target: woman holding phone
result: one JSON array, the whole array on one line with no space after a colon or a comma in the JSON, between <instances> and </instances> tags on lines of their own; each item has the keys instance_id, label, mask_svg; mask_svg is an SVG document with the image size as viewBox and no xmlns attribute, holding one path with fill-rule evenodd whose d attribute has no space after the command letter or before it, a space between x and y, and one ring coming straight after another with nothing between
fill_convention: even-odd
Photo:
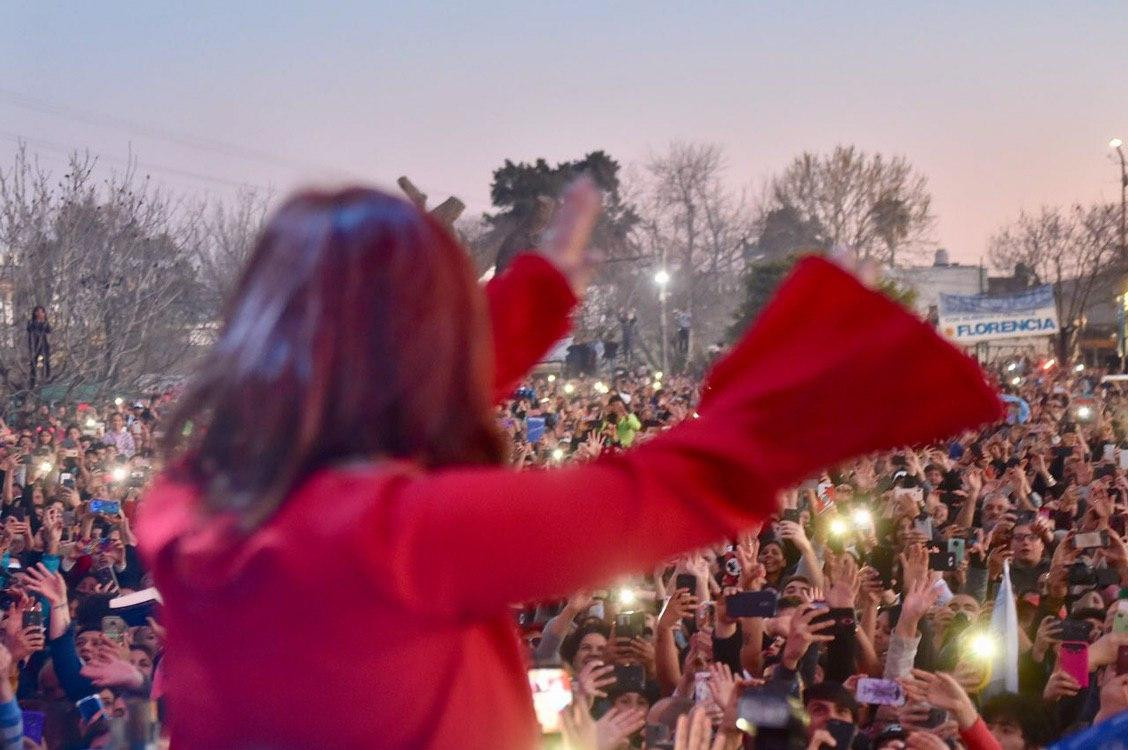
<instances>
[{"instance_id":1,"label":"woman holding phone","mask_svg":"<svg viewBox=\"0 0 1128 750\"><path fill-rule=\"evenodd\" d=\"M174 747L533 747L538 731L508 604L565 594L733 534L776 509L776 491L850 456L945 435L1000 417L1000 403L975 363L938 338L928 326L825 260L804 260L754 327L710 375L695 418L629 451L555 471L512 471L493 407L562 334L592 268L586 245L599 211L599 194L584 180L568 189L540 254L521 255L483 290L449 232L407 202L367 189L294 195L269 221L231 300L222 334L166 428L170 470L156 482L139 511L138 536L166 604L168 716ZM293 602L309 602L311 617L293 618Z\"/></svg>"}]
</instances>

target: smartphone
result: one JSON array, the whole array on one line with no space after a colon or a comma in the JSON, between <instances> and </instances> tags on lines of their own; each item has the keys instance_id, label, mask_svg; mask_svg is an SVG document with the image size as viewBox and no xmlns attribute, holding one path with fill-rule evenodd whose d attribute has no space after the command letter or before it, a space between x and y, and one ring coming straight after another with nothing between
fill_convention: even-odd
<instances>
[{"instance_id":1,"label":"smartphone","mask_svg":"<svg viewBox=\"0 0 1128 750\"><path fill-rule=\"evenodd\" d=\"M64 487L71 489L75 489L75 482L73 474L64 472L60 474L60 484Z\"/></svg>"},{"instance_id":2,"label":"smartphone","mask_svg":"<svg viewBox=\"0 0 1128 750\"><path fill-rule=\"evenodd\" d=\"M931 539L933 534L932 523L932 518L927 513L923 513L915 517L913 524L913 530L918 533L924 535L927 539Z\"/></svg>"},{"instance_id":3,"label":"smartphone","mask_svg":"<svg viewBox=\"0 0 1128 750\"><path fill-rule=\"evenodd\" d=\"M785 730L792 722L793 713L787 693L762 685L749 685L740 688L737 703L737 726L755 727L757 747L764 730ZM782 744L778 747L791 747L787 744Z\"/></svg>"},{"instance_id":4,"label":"smartphone","mask_svg":"<svg viewBox=\"0 0 1128 750\"><path fill-rule=\"evenodd\" d=\"M1092 627L1090 623L1083 620L1067 619L1062 621L1061 626L1061 636L1063 641L1072 642L1088 642L1091 632Z\"/></svg>"},{"instance_id":5,"label":"smartphone","mask_svg":"<svg viewBox=\"0 0 1128 750\"><path fill-rule=\"evenodd\" d=\"M572 692L569 674L562 668L537 668L528 670L528 679L532 694L535 714L543 734L557 734L562 731L561 712L572 702Z\"/></svg>"},{"instance_id":6,"label":"smartphone","mask_svg":"<svg viewBox=\"0 0 1128 750\"><path fill-rule=\"evenodd\" d=\"M631 611L617 614L615 620L615 637L631 639L641 637L645 626L646 613L639 611Z\"/></svg>"},{"instance_id":7,"label":"smartphone","mask_svg":"<svg viewBox=\"0 0 1128 750\"><path fill-rule=\"evenodd\" d=\"M110 515L119 515L121 508L119 501L97 498L93 498L90 502L89 508L91 513Z\"/></svg>"},{"instance_id":8,"label":"smartphone","mask_svg":"<svg viewBox=\"0 0 1128 750\"><path fill-rule=\"evenodd\" d=\"M857 701L861 703L896 706L902 706L905 702L904 691L898 682L894 680L871 678L859 678L855 693Z\"/></svg>"},{"instance_id":9,"label":"smartphone","mask_svg":"<svg viewBox=\"0 0 1128 750\"><path fill-rule=\"evenodd\" d=\"M869 553L868 558L868 564L876 570L879 575L884 588L889 588L892 584L892 577L895 554L893 550L887 546L882 546L876 548Z\"/></svg>"},{"instance_id":10,"label":"smartphone","mask_svg":"<svg viewBox=\"0 0 1128 750\"><path fill-rule=\"evenodd\" d=\"M796 508L787 508L782 510L781 519L783 521L788 521L798 523L800 522L800 510Z\"/></svg>"},{"instance_id":11,"label":"smartphone","mask_svg":"<svg viewBox=\"0 0 1128 750\"><path fill-rule=\"evenodd\" d=\"M1075 678L1081 687L1089 687L1089 667L1088 644L1083 642L1066 641L1061 644L1058 661L1061 669Z\"/></svg>"},{"instance_id":12,"label":"smartphone","mask_svg":"<svg viewBox=\"0 0 1128 750\"><path fill-rule=\"evenodd\" d=\"M956 568L964 562L966 551L966 540L962 538L954 538L948 540L948 552L955 555Z\"/></svg>"},{"instance_id":13,"label":"smartphone","mask_svg":"<svg viewBox=\"0 0 1128 750\"><path fill-rule=\"evenodd\" d=\"M712 692L709 687L709 680L712 674L710 671L699 671L694 673L694 701L696 705L708 705L715 702L713 698Z\"/></svg>"},{"instance_id":14,"label":"smartphone","mask_svg":"<svg viewBox=\"0 0 1128 750\"><path fill-rule=\"evenodd\" d=\"M43 614L39 606L37 605L29 609L23 611L22 618L22 628L38 627L40 628L44 627L44 621Z\"/></svg>"},{"instance_id":15,"label":"smartphone","mask_svg":"<svg viewBox=\"0 0 1128 750\"><path fill-rule=\"evenodd\" d=\"M745 592L725 596L725 609L728 617L759 617L764 618L776 616L778 609L779 596L776 591Z\"/></svg>"},{"instance_id":16,"label":"smartphone","mask_svg":"<svg viewBox=\"0 0 1128 750\"><path fill-rule=\"evenodd\" d=\"M76 702L76 707L78 708L80 716L85 724L89 724L93 722L97 719L105 716L104 707L100 696L96 694L92 694Z\"/></svg>"},{"instance_id":17,"label":"smartphone","mask_svg":"<svg viewBox=\"0 0 1128 750\"><path fill-rule=\"evenodd\" d=\"M836 719L830 719L825 723L825 728L835 741L834 748L850 748L855 736L857 728L853 722L848 722ZM823 747L830 747L824 744Z\"/></svg>"},{"instance_id":18,"label":"smartphone","mask_svg":"<svg viewBox=\"0 0 1128 750\"><path fill-rule=\"evenodd\" d=\"M1116 666L1116 675L1118 676L1128 674L1128 645L1123 645L1118 648Z\"/></svg>"},{"instance_id":19,"label":"smartphone","mask_svg":"<svg viewBox=\"0 0 1128 750\"><path fill-rule=\"evenodd\" d=\"M101 624L101 628L102 632L107 638L120 646L125 646L127 625L124 619L119 616L110 615L102 617Z\"/></svg>"},{"instance_id":20,"label":"smartphone","mask_svg":"<svg viewBox=\"0 0 1128 750\"><path fill-rule=\"evenodd\" d=\"M616 693L631 692L642 694L645 686L645 667L641 664L616 664L613 669L613 675L616 681L614 687Z\"/></svg>"},{"instance_id":21,"label":"smartphone","mask_svg":"<svg viewBox=\"0 0 1128 750\"><path fill-rule=\"evenodd\" d=\"M1121 450L1119 454L1119 468L1121 469L1128 470L1128 450Z\"/></svg>"},{"instance_id":22,"label":"smartphone","mask_svg":"<svg viewBox=\"0 0 1128 750\"><path fill-rule=\"evenodd\" d=\"M1102 531L1078 533L1073 538L1074 549L1081 549L1100 548L1107 547L1109 540L1108 531L1100 530Z\"/></svg>"},{"instance_id":23,"label":"smartphone","mask_svg":"<svg viewBox=\"0 0 1128 750\"><path fill-rule=\"evenodd\" d=\"M99 566L94 569L93 574L97 582L102 585L116 585L117 581L112 566L107 564Z\"/></svg>"},{"instance_id":24,"label":"smartphone","mask_svg":"<svg viewBox=\"0 0 1128 750\"><path fill-rule=\"evenodd\" d=\"M1113 462L1116 458L1116 445L1113 443L1104 443L1102 450L1102 460L1108 462Z\"/></svg>"},{"instance_id":25,"label":"smartphone","mask_svg":"<svg viewBox=\"0 0 1128 750\"><path fill-rule=\"evenodd\" d=\"M675 578L674 587L675 591L679 589L686 589L692 597L697 595L697 577L691 574L684 574L678 574Z\"/></svg>"},{"instance_id":26,"label":"smartphone","mask_svg":"<svg viewBox=\"0 0 1128 750\"><path fill-rule=\"evenodd\" d=\"M23 710L22 713L23 733L24 737L30 739L38 746L42 745L45 731L45 712Z\"/></svg>"},{"instance_id":27,"label":"smartphone","mask_svg":"<svg viewBox=\"0 0 1128 750\"><path fill-rule=\"evenodd\" d=\"M934 571L947 572L953 571L957 569L957 562L956 553L952 552L933 552L929 554L929 569Z\"/></svg>"},{"instance_id":28,"label":"smartphone","mask_svg":"<svg viewBox=\"0 0 1128 750\"><path fill-rule=\"evenodd\" d=\"M1035 511L1027 510L1017 511L1015 525L1024 525L1032 523L1035 519L1036 515Z\"/></svg>"},{"instance_id":29,"label":"smartphone","mask_svg":"<svg viewBox=\"0 0 1128 750\"><path fill-rule=\"evenodd\" d=\"M698 631L715 628L716 624L716 608L714 600L702 601L697 607L696 612L696 627Z\"/></svg>"},{"instance_id":30,"label":"smartphone","mask_svg":"<svg viewBox=\"0 0 1128 750\"><path fill-rule=\"evenodd\" d=\"M833 621L834 625L827 631L821 631L838 639L844 639L852 637L856 628L855 611L851 608L836 608L832 609L826 608L824 611L812 618L811 623L815 624L827 621ZM813 606L818 607L820 603L814 601ZM822 603L824 609L826 603Z\"/></svg>"}]
</instances>

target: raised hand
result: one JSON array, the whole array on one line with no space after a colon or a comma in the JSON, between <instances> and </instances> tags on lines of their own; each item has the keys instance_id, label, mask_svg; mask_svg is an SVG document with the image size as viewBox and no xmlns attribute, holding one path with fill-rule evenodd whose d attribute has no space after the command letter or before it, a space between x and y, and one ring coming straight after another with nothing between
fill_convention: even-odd
<instances>
[{"instance_id":1,"label":"raised hand","mask_svg":"<svg viewBox=\"0 0 1128 750\"><path fill-rule=\"evenodd\" d=\"M903 579L902 584L905 590L910 589L915 583L928 577L928 553L924 546L919 544L915 544L907 548L905 552L900 555L900 559Z\"/></svg>"},{"instance_id":2,"label":"raised hand","mask_svg":"<svg viewBox=\"0 0 1128 750\"><path fill-rule=\"evenodd\" d=\"M978 713L968 694L951 675L944 673L933 673L913 668L910 677L904 678L900 681L910 699L914 701L924 702L938 708L946 709L954 715L961 729L968 729L978 720Z\"/></svg>"},{"instance_id":3,"label":"raised hand","mask_svg":"<svg viewBox=\"0 0 1128 750\"><path fill-rule=\"evenodd\" d=\"M40 626L29 626L18 631L8 641L13 658L19 661L45 648L46 644L44 629Z\"/></svg>"},{"instance_id":4,"label":"raised hand","mask_svg":"<svg viewBox=\"0 0 1128 750\"><path fill-rule=\"evenodd\" d=\"M617 750L629 737L642 729L646 723L646 712L641 709L621 709L617 707L613 707L596 722L596 747L600 750Z\"/></svg>"},{"instance_id":5,"label":"raised hand","mask_svg":"<svg viewBox=\"0 0 1128 750\"><path fill-rule=\"evenodd\" d=\"M1080 691L1081 687L1078 681L1071 675L1063 671L1058 670L1053 673L1047 681L1046 685L1043 691L1043 699L1047 701L1056 701L1064 697L1071 697L1076 695Z\"/></svg>"},{"instance_id":6,"label":"raised hand","mask_svg":"<svg viewBox=\"0 0 1128 750\"><path fill-rule=\"evenodd\" d=\"M100 687L126 687L139 690L144 684L144 675L128 661L116 654L114 650L99 646L90 661L82 667L81 674L89 679Z\"/></svg>"},{"instance_id":7,"label":"raised hand","mask_svg":"<svg viewBox=\"0 0 1128 750\"><path fill-rule=\"evenodd\" d=\"M784 540L790 540L801 550L808 550L812 547L803 527L799 523L792 521L779 521L779 537Z\"/></svg>"},{"instance_id":8,"label":"raised hand","mask_svg":"<svg viewBox=\"0 0 1128 750\"><path fill-rule=\"evenodd\" d=\"M679 625L682 620L693 615L697 605L697 598L690 595L687 589L677 589L668 599L656 623L656 630L671 629Z\"/></svg>"},{"instance_id":9,"label":"raised hand","mask_svg":"<svg viewBox=\"0 0 1128 750\"><path fill-rule=\"evenodd\" d=\"M678 718L675 729L674 750L720 750L724 747L725 733L718 733L716 738L712 738L711 722L707 711L698 705L687 714L683 714Z\"/></svg>"},{"instance_id":10,"label":"raised hand","mask_svg":"<svg viewBox=\"0 0 1128 750\"><path fill-rule=\"evenodd\" d=\"M832 608L852 608L859 589L858 566L853 556L848 554L836 555L828 554L827 558L826 573L829 579L826 600L828 605Z\"/></svg>"},{"instance_id":11,"label":"raised hand","mask_svg":"<svg viewBox=\"0 0 1128 750\"><path fill-rule=\"evenodd\" d=\"M737 683L728 665L721 663L714 663L709 667L710 676L708 682L709 689L716 705L722 707L727 706L733 697L737 687Z\"/></svg>"},{"instance_id":12,"label":"raised hand","mask_svg":"<svg viewBox=\"0 0 1128 750\"><path fill-rule=\"evenodd\" d=\"M581 296L594 274L594 261L589 252L589 241L601 211L602 196L594 181L587 177L580 177L565 188L561 203L551 224L545 232L541 250L544 256L552 262L569 281L575 292Z\"/></svg>"},{"instance_id":13,"label":"raised hand","mask_svg":"<svg viewBox=\"0 0 1128 750\"><path fill-rule=\"evenodd\" d=\"M23 574L27 589L45 597L53 607L67 604L67 591L65 579L60 573L50 571L40 562L35 566L26 570Z\"/></svg>"},{"instance_id":14,"label":"raised hand","mask_svg":"<svg viewBox=\"0 0 1128 750\"><path fill-rule=\"evenodd\" d=\"M902 611L897 627L897 632L903 636L911 638L916 636L917 627L921 619L935 603L939 593L930 577L926 577L918 580L906 589L905 595L902 603Z\"/></svg>"},{"instance_id":15,"label":"raised hand","mask_svg":"<svg viewBox=\"0 0 1128 750\"><path fill-rule=\"evenodd\" d=\"M1043 661L1046 653L1053 644L1062 640L1061 627L1061 620L1051 615L1042 619L1037 631L1032 648L1032 657L1039 663Z\"/></svg>"},{"instance_id":16,"label":"raised hand","mask_svg":"<svg viewBox=\"0 0 1128 750\"><path fill-rule=\"evenodd\" d=\"M833 640L833 635L823 633L834 625L834 620L827 620L812 624L812 619L824 611L814 607L808 607L791 618L790 628L781 659L782 663L788 668L793 670L797 668L799 662L812 643L828 642Z\"/></svg>"},{"instance_id":17,"label":"raised hand","mask_svg":"<svg viewBox=\"0 0 1128 750\"><path fill-rule=\"evenodd\" d=\"M574 701L560 713L564 749L569 750L593 750L597 745L597 737L596 724L587 707L582 702Z\"/></svg>"}]
</instances>

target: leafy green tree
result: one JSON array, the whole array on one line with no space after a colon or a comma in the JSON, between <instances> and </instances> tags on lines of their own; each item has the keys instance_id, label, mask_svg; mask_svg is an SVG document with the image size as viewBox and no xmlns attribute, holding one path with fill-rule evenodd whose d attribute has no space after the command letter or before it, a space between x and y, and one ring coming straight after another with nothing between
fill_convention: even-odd
<instances>
[{"instance_id":1,"label":"leafy green tree","mask_svg":"<svg viewBox=\"0 0 1128 750\"><path fill-rule=\"evenodd\" d=\"M744 275L744 296L735 316L735 320L729 330L730 339L735 340L750 326L771 300L780 284L790 273L798 259L795 254L750 264Z\"/></svg>"},{"instance_id":2,"label":"leafy green tree","mask_svg":"<svg viewBox=\"0 0 1128 750\"><path fill-rule=\"evenodd\" d=\"M729 340L735 340L750 326L766 307L785 278L789 275L800 258L813 253L794 253L784 257L765 260L750 264L744 276L744 296L729 332ZM917 294L916 290L887 277L878 280L877 289L895 301L911 310L916 300Z\"/></svg>"},{"instance_id":3,"label":"leafy green tree","mask_svg":"<svg viewBox=\"0 0 1128 750\"><path fill-rule=\"evenodd\" d=\"M634 208L621 196L620 164L600 149L587 154L583 158L551 165L542 158L531 163L506 160L503 166L494 171L491 187L491 200L498 211L485 217L487 223L496 233L506 237L498 252L497 266L503 268L513 253L534 244L551 213L551 205L546 203L556 199L567 184L581 174L589 175L604 192L604 210L593 234L593 245L610 258L623 255L631 246L629 235L639 220Z\"/></svg>"}]
</instances>

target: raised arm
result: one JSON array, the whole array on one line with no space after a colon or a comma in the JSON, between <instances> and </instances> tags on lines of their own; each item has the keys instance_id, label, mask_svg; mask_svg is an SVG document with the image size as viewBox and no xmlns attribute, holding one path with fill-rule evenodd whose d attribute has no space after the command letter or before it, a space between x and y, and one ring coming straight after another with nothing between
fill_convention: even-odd
<instances>
[{"instance_id":1,"label":"raised arm","mask_svg":"<svg viewBox=\"0 0 1128 750\"><path fill-rule=\"evenodd\" d=\"M697 419L691 419L634 450L569 469L515 473L493 468L463 468L383 480L399 483L375 494L368 521L358 526L355 554L369 558L377 571L376 582L410 607L455 615L492 613L506 603L560 595L632 570L644 570L678 552L734 534L776 509L776 491L849 457L935 438L999 418L1000 404L975 363L941 340L929 327L880 294L867 290L848 274L821 259L804 260L738 347L714 370ZM435 566L435 549L452 564Z\"/></svg>"},{"instance_id":2,"label":"raised arm","mask_svg":"<svg viewBox=\"0 0 1128 750\"><path fill-rule=\"evenodd\" d=\"M517 257L505 272L493 278L486 287L493 336L495 371L494 400L503 399L529 370L569 329L568 317L590 279L592 264L588 254L588 241L600 211L600 192L590 180L580 179L568 187L552 224L547 230L539 253L528 253Z\"/></svg>"},{"instance_id":3,"label":"raised arm","mask_svg":"<svg viewBox=\"0 0 1128 750\"><path fill-rule=\"evenodd\" d=\"M486 287L493 339L494 359L494 400L499 401L506 397L523 377L569 330L569 315L577 301L566 279L553 264L540 255L529 253L517 257L504 273L493 278Z\"/></svg>"}]
</instances>

